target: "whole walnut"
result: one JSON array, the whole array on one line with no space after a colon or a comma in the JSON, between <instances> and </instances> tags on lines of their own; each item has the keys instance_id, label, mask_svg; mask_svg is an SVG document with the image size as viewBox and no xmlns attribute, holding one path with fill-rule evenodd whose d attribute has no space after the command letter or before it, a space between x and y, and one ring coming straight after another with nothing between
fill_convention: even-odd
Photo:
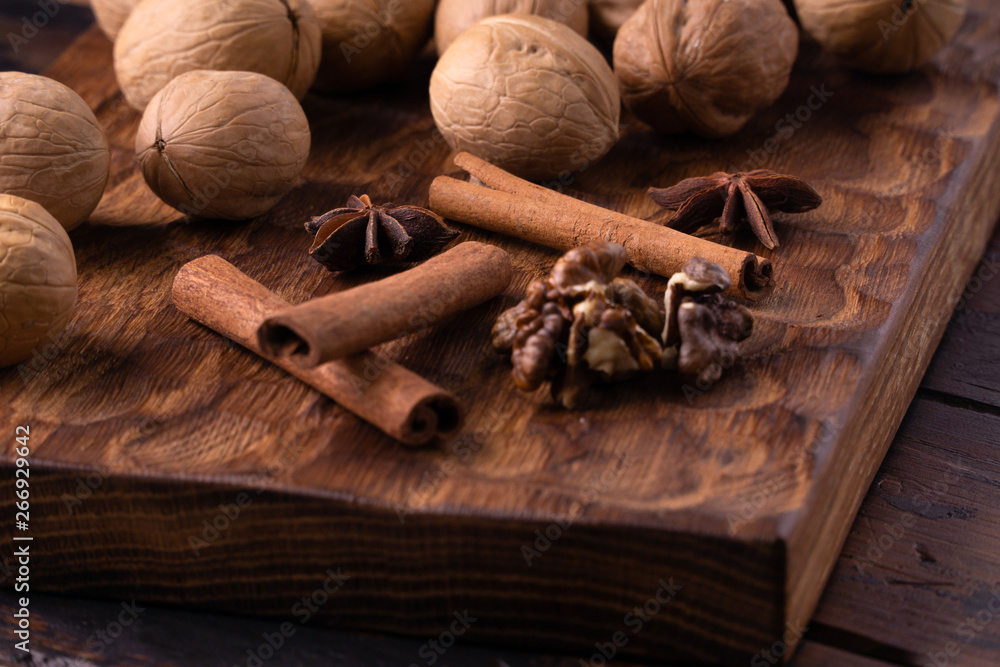
<instances>
[{"instance_id":1,"label":"whole walnut","mask_svg":"<svg viewBox=\"0 0 1000 667\"><path fill-rule=\"evenodd\" d=\"M185 72L196 70L252 71L267 75L286 85L301 100L314 81L321 54L321 29L314 12L306 0L143 0L126 20L115 43L114 61L118 82L129 104L142 111L156 93L175 77Z\"/></svg>"},{"instance_id":2,"label":"whole walnut","mask_svg":"<svg viewBox=\"0 0 1000 667\"><path fill-rule=\"evenodd\" d=\"M589 4L590 14L590 24L593 31L602 39L608 42L612 42L621 26L630 18L645 0L590 0Z\"/></svg>"},{"instance_id":3,"label":"whole walnut","mask_svg":"<svg viewBox=\"0 0 1000 667\"><path fill-rule=\"evenodd\" d=\"M136 139L137 157L147 184L164 201L187 215L198 218L249 219L266 213L290 190L305 165L310 150L311 136L307 119L299 103L285 86L261 74L246 72L194 71L178 76L153 98L141 120Z\"/></svg>"},{"instance_id":4,"label":"whole walnut","mask_svg":"<svg viewBox=\"0 0 1000 667\"><path fill-rule=\"evenodd\" d=\"M899 73L911 70L929 61L954 35L962 24L967 4L965 0L795 0L795 5L802 27L824 47L839 56L851 67L872 73Z\"/></svg>"},{"instance_id":5,"label":"whole walnut","mask_svg":"<svg viewBox=\"0 0 1000 667\"><path fill-rule=\"evenodd\" d=\"M429 40L435 4L435 0L309 0L322 27L322 57L316 81L317 88L334 92L348 92L373 86L402 76L412 61Z\"/></svg>"},{"instance_id":6,"label":"whole walnut","mask_svg":"<svg viewBox=\"0 0 1000 667\"><path fill-rule=\"evenodd\" d=\"M40 204L9 194L2 194L0 198L0 367L15 365L28 359L35 348L46 341L55 342L71 318L78 294L76 261L72 245L65 229Z\"/></svg>"},{"instance_id":7,"label":"whole walnut","mask_svg":"<svg viewBox=\"0 0 1000 667\"><path fill-rule=\"evenodd\" d=\"M44 77L16 72L1 72L0 77L0 192L20 196L39 203L68 230L74 229L86 220L97 206L104 192L110 171L110 148L104 132L90 108L74 91L60 83Z\"/></svg>"},{"instance_id":8,"label":"whole walnut","mask_svg":"<svg viewBox=\"0 0 1000 667\"><path fill-rule=\"evenodd\" d=\"M506 15L488 18L462 33L442 56L431 77L430 92L432 112L438 127L452 149L469 152L528 179L555 178L565 172L584 168L607 154L619 136L620 98L615 76L599 51L565 24L532 15Z\"/></svg>"},{"instance_id":9,"label":"whole walnut","mask_svg":"<svg viewBox=\"0 0 1000 667\"><path fill-rule=\"evenodd\" d=\"M436 14L434 35L438 53L443 54L459 34L485 18L506 14L531 14L540 16L566 24L585 38L588 30L588 20L587 0L439 0Z\"/></svg>"},{"instance_id":10,"label":"whole walnut","mask_svg":"<svg viewBox=\"0 0 1000 667\"><path fill-rule=\"evenodd\" d=\"M772 104L786 90L798 47L798 29L780 0L648 0L620 29L614 45L614 63L626 106L639 118L657 130L669 133L690 130L707 137L723 137L739 131L756 113Z\"/></svg>"},{"instance_id":11,"label":"whole walnut","mask_svg":"<svg viewBox=\"0 0 1000 667\"><path fill-rule=\"evenodd\" d=\"M90 4L98 24L102 31L113 41L130 14L140 0L90 0Z\"/></svg>"}]
</instances>

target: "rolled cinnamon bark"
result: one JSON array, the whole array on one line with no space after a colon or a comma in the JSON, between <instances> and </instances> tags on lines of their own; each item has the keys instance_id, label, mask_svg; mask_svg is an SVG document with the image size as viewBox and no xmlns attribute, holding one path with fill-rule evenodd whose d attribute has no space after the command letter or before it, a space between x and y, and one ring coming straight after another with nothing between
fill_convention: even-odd
<instances>
[{"instance_id":1,"label":"rolled cinnamon bark","mask_svg":"<svg viewBox=\"0 0 1000 667\"><path fill-rule=\"evenodd\" d=\"M458 433L464 421L464 409L455 396L414 373L371 352L360 353L322 366L313 370L302 370L287 360L272 357L264 353L257 344L257 329L265 319L289 308L287 302L218 256L209 255L188 263L180 270L173 283L173 302L181 312L272 362L402 443L412 446L424 445L437 438L446 439Z\"/></svg>"},{"instance_id":2,"label":"rolled cinnamon bark","mask_svg":"<svg viewBox=\"0 0 1000 667\"><path fill-rule=\"evenodd\" d=\"M474 242L462 243L414 268L382 280L306 302L267 318L258 331L258 344L267 354L288 359L300 368L310 368L426 328L454 314L476 306L502 293L510 283L513 273L510 258L504 250L495 246Z\"/></svg>"},{"instance_id":3,"label":"rolled cinnamon bark","mask_svg":"<svg viewBox=\"0 0 1000 667\"><path fill-rule=\"evenodd\" d=\"M613 241L625 246L631 266L667 277L682 270L687 261L694 257L702 257L723 267L730 276L733 286L729 292L744 298L757 299L773 285L771 262L753 254L689 235L564 195L524 180L467 153L459 153L454 162L489 187L484 187L444 176L436 178L430 189L430 206L437 213L448 218L564 251L592 241Z\"/></svg>"}]
</instances>

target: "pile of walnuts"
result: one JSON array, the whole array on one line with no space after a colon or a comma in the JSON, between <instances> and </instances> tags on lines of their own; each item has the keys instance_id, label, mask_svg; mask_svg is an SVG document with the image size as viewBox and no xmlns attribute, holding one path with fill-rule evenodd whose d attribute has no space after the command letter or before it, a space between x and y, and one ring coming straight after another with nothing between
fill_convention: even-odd
<instances>
[{"instance_id":1,"label":"pile of walnuts","mask_svg":"<svg viewBox=\"0 0 1000 667\"><path fill-rule=\"evenodd\" d=\"M91 0L99 25L114 42L114 67L125 101L144 113L134 145L147 184L163 200L192 218L248 219L265 214L296 185L310 153L310 125L299 102L312 87L331 93L355 91L401 78L434 36L440 59L430 80L430 105L439 130L453 149L465 150L521 176L537 180L562 178L603 158L619 140L621 104L656 130L719 137L733 134L784 93L797 55L800 32L785 6L792 3L804 31L852 67L871 72L904 72L927 62L956 33L965 15L965 0L502 0ZM692 290L705 266L694 266L671 282L666 310L652 307L635 285L616 277L620 257L611 249L588 248L566 256L519 308L502 319L497 343L513 352L516 381L526 389L550 378L565 403L574 403L593 379L615 379L675 362L680 373L711 380L720 371L705 359L730 348L747 315L717 294L726 288ZM51 238L51 219L67 232L89 219L103 196L112 159L107 136L85 101L67 87L42 77L9 72L0 75L0 194L7 195L8 240ZM64 325L68 299L62 293L49 317L4 308L0 337L22 325L51 322L47 336ZM69 276L69 260L62 239L41 253L3 253L61 265ZM613 68L586 36L613 43ZM0 294L22 288L0 282ZM715 332L695 345L696 332ZM567 363L554 363L563 345Z\"/></svg>"},{"instance_id":2,"label":"pile of walnuts","mask_svg":"<svg viewBox=\"0 0 1000 667\"><path fill-rule=\"evenodd\" d=\"M547 278L533 282L524 300L501 315L493 329L493 348L511 357L513 382L522 390L531 392L550 380L552 397L566 408L581 408L593 383L619 381L660 368L677 371L682 379L704 387L720 380L723 370L733 365L740 355L740 343L751 335L754 322L749 310L720 294L732 285L723 268L696 257L669 281L663 304L649 298L635 282L617 276L627 262L625 248L615 243L593 243L570 250L556 264Z\"/></svg>"},{"instance_id":3,"label":"pile of walnuts","mask_svg":"<svg viewBox=\"0 0 1000 667\"><path fill-rule=\"evenodd\" d=\"M656 130L666 133L692 132L711 139L738 133L755 115L774 104L786 90L798 54L800 31L782 0L590 0L589 27L603 42L613 41L613 76L602 55L576 33L587 34L588 16L579 0L546 1L506 0L442 0L438 4L435 35L441 57L431 81L431 105L439 129L453 149L467 151L528 179L560 179L601 159L618 139L618 97L633 114ZM954 35L962 21L967 0L925 0L901 3L889 0L794 0L803 27L811 36L854 68L874 72L903 72L925 63Z\"/></svg>"},{"instance_id":4,"label":"pile of walnuts","mask_svg":"<svg viewBox=\"0 0 1000 667\"><path fill-rule=\"evenodd\" d=\"M780 0L646 0L619 29L614 45L614 68L621 83L624 102L638 117L656 129L666 132L692 131L705 137L722 137L739 131L755 114L774 103L785 90L798 52L799 30ZM958 31L964 15L966 0L925 0L900 3L894 0L793 0L799 19L807 33L851 66L864 71L884 73L908 71L928 61Z\"/></svg>"},{"instance_id":5,"label":"pile of walnuts","mask_svg":"<svg viewBox=\"0 0 1000 667\"><path fill-rule=\"evenodd\" d=\"M67 232L81 225L96 208L104 192L110 169L110 148L104 132L88 105L71 89L49 78L15 72L0 73L0 225L0 367L16 365L30 358L36 347L53 346L70 319L77 299L77 271L74 251Z\"/></svg>"}]
</instances>

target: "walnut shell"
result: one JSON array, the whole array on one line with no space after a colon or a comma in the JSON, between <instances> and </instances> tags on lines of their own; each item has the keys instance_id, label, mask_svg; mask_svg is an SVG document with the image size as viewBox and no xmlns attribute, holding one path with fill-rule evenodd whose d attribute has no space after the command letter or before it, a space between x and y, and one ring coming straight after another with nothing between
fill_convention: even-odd
<instances>
[{"instance_id":1,"label":"walnut shell","mask_svg":"<svg viewBox=\"0 0 1000 667\"><path fill-rule=\"evenodd\" d=\"M590 0L589 4L591 29L600 39L612 43L619 29L635 12L645 0Z\"/></svg>"},{"instance_id":2,"label":"walnut shell","mask_svg":"<svg viewBox=\"0 0 1000 667\"><path fill-rule=\"evenodd\" d=\"M463 32L483 19L493 16L508 14L531 14L540 16L566 24L582 36L586 37L589 19L586 0L439 0L435 20L435 42L439 54L443 54L455 39Z\"/></svg>"},{"instance_id":3,"label":"walnut shell","mask_svg":"<svg viewBox=\"0 0 1000 667\"><path fill-rule=\"evenodd\" d=\"M619 136L620 98L614 74L598 50L568 26L542 17L526 15L505 15L486 19L461 34L444 54L432 74L430 88L432 113L440 130L452 149L471 153L528 179L555 178L565 172L582 169L606 155Z\"/></svg>"},{"instance_id":4,"label":"walnut shell","mask_svg":"<svg viewBox=\"0 0 1000 667\"><path fill-rule=\"evenodd\" d=\"M698 2L679 0L648 0L620 29L614 45L615 71L621 83L624 103L635 115L655 129L669 133L691 130L705 137L723 137L737 132L759 111L771 105L786 90L798 47L798 29L780 0L705 0Z\"/></svg>"},{"instance_id":5,"label":"walnut shell","mask_svg":"<svg viewBox=\"0 0 1000 667\"><path fill-rule=\"evenodd\" d=\"M299 103L286 87L264 75L247 72L195 71L178 76L154 97L143 116L136 138L136 151L142 172L148 185L164 201L187 215L200 218L249 219L267 212L290 190L306 163L310 149L311 137L308 121Z\"/></svg>"},{"instance_id":6,"label":"walnut shell","mask_svg":"<svg viewBox=\"0 0 1000 667\"><path fill-rule=\"evenodd\" d=\"M0 80L0 191L29 199L40 204L68 230L74 229L86 220L97 206L104 192L110 171L110 148L104 132L90 108L74 91L60 83L44 77L16 72L1 72Z\"/></svg>"},{"instance_id":7,"label":"walnut shell","mask_svg":"<svg viewBox=\"0 0 1000 667\"><path fill-rule=\"evenodd\" d=\"M911 70L929 61L954 35L962 24L967 4L965 0L832 0L795 0L796 9L803 28L824 47L838 55L851 67L872 73L899 73Z\"/></svg>"},{"instance_id":8,"label":"walnut shell","mask_svg":"<svg viewBox=\"0 0 1000 667\"><path fill-rule=\"evenodd\" d=\"M322 58L316 82L317 88L334 92L348 92L373 86L402 76L412 61L429 40L435 0L310 0L322 28Z\"/></svg>"},{"instance_id":9,"label":"walnut shell","mask_svg":"<svg viewBox=\"0 0 1000 667\"><path fill-rule=\"evenodd\" d=\"M90 0L90 4L98 24L102 31L113 41L130 14L138 4L140 0Z\"/></svg>"},{"instance_id":10,"label":"walnut shell","mask_svg":"<svg viewBox=\"0 0 1000 667\"><path fill-rule=\"evenodd\" d=\"M78 296L77 270L73 248L65 228L39 204L13 195L0 195L0 367L15 365L28 359L39 344L56 340L71 318Z\"/></svg>"},{"instance_id":11,"label":"walnut shell","mask_svg":"<svg viewBox=\"0 0 1000 667\"><path fill-rule=\"evenodd\" d=\"M156 93L175 77L185 72L196 70L252 71L267 75L286 85L301 100L315 79L321 54L321 32L319 23L310 5L304 0L231 0L207 2L203 0L143 0L125 22L115 44L114 61L118 82L129 104L142 111Z\"/></svg>"}]
</instances>

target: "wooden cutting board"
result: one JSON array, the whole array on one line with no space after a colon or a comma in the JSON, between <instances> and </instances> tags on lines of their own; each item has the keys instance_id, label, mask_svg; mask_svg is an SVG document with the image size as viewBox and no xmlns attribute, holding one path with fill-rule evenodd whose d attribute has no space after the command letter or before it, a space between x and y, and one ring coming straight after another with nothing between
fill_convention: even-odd
<instances>
[{"instance_id":1,"label":"wooden cutting board","mask_svg":"<svg viewBox=\"0 0 1000 667\"><path fill-rule=\"evenodd\" d=\"M13 451L16 426L31 427L31 588L301 619L299 601L334 584L328 572L350 577L308 617L345 626L439 637L460 614L474 617L462 639L518 643L590 656L600 644L629 654L730 663L789 652L806 625L861 501L1000 211L1000 8L975 0L961 34L933 65L904 77L872 77L849 73L807 42L786 95L736 137L720 142L656 136L631 119L623 140L603 162L574 177L572 194L645 218L657 212L644 190L722 169L765 167L805 177L826 197L820 210L777 221L783 248L771 254L746 235L737 243L774 261L778 288L753 306L759 322L746 359L715 386L692 391L663 376L597 390L593 408L572 414L552 406L544 389L528 396L512 387L508 362L490 351L489 327L559 255L546 249L457 225L465 239L499 244L511 253L518 276L504 297L384 348L393 359L458 394L470 408L468 427L457 440L439 448L407 450L289 376L182 316L170 303L170 284L182 263L215 252L293 303L364 282L381 274L332 275L309 258L302 222L364 192L379 200L424 204L432 178L456 171L430 117L425 87L433 62L421 62L406 84L343 98L310 96L304 104L315 131L312 158L295 191L266 217L250 222L190 222L159 202L142 183L131 147L139 116L124 103L113 78L110 42L93 30L70 48L49 74L75 88L95 108L115 147L111 185L92 222L72 234L80 270L80 305L68 332L26 367L0 371L0 431L4 435L0 512L13 533ZM666 280L629 274L653 294ZM0 557L11 563L11 540L3 538Z\"/></svg>"}]
</instances>

